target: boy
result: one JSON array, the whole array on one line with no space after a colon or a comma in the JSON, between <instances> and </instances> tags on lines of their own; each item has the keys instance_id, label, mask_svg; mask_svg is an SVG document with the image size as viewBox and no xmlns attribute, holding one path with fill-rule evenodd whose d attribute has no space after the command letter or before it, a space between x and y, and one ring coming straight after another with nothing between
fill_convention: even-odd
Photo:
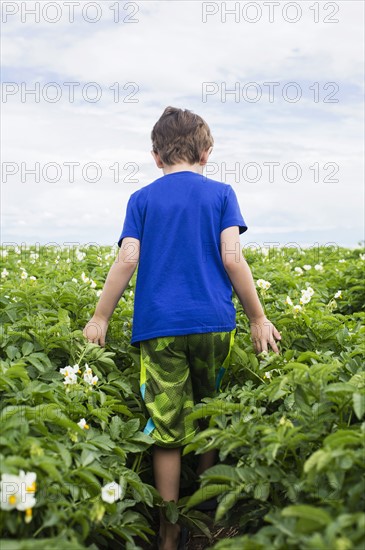
<instances>
[{"instance_id":1,"label":"boy","mask_svg":"<svg viewBox=\"0 0 365 550\"><path fill-rule=\"evenodd\" d=\"M90 341L104 346L109 320L138 264L131 345L140 348L141 368L141 393L150 417L144 430L156 440L153 449L153 466L156 486L164 501L179 500L181 447L191 440L196 430L195 425L186 419L194 404L215 394L228 362L236 328L236 313L232 299L233 287L250 322L252 338L256 353L267 351L268 343L275 352L279 352L274 338L281 339L280 334L264 314L249 267L242 255L239 234L247 230L233 188L229 185L206 178L203 173L214 143L208 126L202 118L188 110L167 107L152 130L152 156L164 175L131 195L128 204L123 229L118 242L120 249L117 260L111 267L93 317L85 327L83 334ZM179 538L179 526L170 524L161 516L160 535L160 549L176 550ZM198 475L215 463L214 452L201 456Z\"/></svg>"}]
</instances>

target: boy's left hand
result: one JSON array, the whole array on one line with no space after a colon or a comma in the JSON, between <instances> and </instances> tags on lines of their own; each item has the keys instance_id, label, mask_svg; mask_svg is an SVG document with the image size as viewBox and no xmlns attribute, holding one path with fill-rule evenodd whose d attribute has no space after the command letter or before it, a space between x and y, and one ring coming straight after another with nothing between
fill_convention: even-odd
<instances>
[{"instance_id":1,"label":"boy's left hand","mask_svg":"<svg viewBox=\"0 0 365 550\"><path fill-rule=\"evenodd\" d=\"M256 354L258 354L264 351L268 352L268 343L271 347L275 353L279 354L280 352L276 344L275 339L280 340L281 338L281 334L276 328L265 316L260 319L255 321L250 321L251 335Z\"/></svg>"}]
</instances>

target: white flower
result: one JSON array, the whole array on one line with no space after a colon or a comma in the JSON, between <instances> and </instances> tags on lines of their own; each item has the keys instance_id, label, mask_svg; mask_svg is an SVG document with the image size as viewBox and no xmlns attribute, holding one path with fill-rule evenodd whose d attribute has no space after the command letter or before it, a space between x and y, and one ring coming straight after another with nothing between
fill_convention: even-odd
<instances>
[{"instance_id":1,"label":"white flower","mask_svg":"<svg viewBox=\"0 0 365 550\"><path fill-rule=\"evenodd\" d=\"M39 258L39 254L34 252L31 252L30 254L30 258L33 260L35 260Z\"/></svg>"},{"instance_id":2,"label":"white flower","mask_svg":"<svg viewBox=\"0 0 365 550\"><path fill-rule=\"evenodd\" d=\"M293 304L293 303L290 297L288 296L287 295L285 302L286 304L292 306Z\"/></svg>"},{"instance_id":3,"label":"white flower","mask_svg":"<svg viewBox=\"0 0 365 550\"><path fill-rule=\"evenodd\" d=\"M63 368L59 369L61 374L62 374L65 376L71 376L80 372L80 368L78 364L76 364L72 367L69 365Z\"/></svg>"},{"instance_id":4,"label":"white flower","mask_svg":"<svg viewBox=\"0 0 365 550\"><path fill-rule=\"evenodd\" d=\"M81 277L81 278L84 283L87 283L91 280L84 274L86 273L82 272Z\"/></svg>"},{"instance_id":5,"label":"white flower","mask_svg":"<svg viewBox=\"0 0 365 550\"><path fill-rule=\"evenodd\" d=\"M64 375L64 385L73 385L77 383L77 378L76 373L80 372L79 366L80 365L76 364L72 367L69 365L64 368L60 368L60 373Z\"/></svg>"},{"instance_id":6,"label":"white flower","mask_svg":"<svg viewBox=\"0 0 365 550\"><path fill-rule=\"evenodd\" d=\"M302 307L300 305L297 305L293 306L293 312L296 313L297 313L302 310Z\"/></svg>"},{"instance_id":7,"label":"white flower","mask_svg":"<svg viewBox=\"0 0 365 550\"><path fill-rule=\"evenodd\" d=\"M340 258L339 263L344 263L347 261L345 259L341 259Z\"/></svg>"},{"instance_id":8,"label":"white flower","mask_svg":"<svg viewBox=\"0 0 365 550\"><path fill-rule=\"evenodd\" d=\"M257 284L258 287L264 290L266 290L270 288L271 284L270 282L266 281L263 279L258 279L256 284Z\"/></svg>"},{"instance_id":9,"label":"white flower","mask_svg":"<svg viewBox=\"0 0 365 550\"><path fill-rule=\"evenodd\" d=\"M323 266L321 264L317 264L314 266L315 270L320 271L324 270L323 269Z\"/></svg>"},{"instance_id":10,"label":"white flower","mask_svg":"<svg viewBox=\"0 0 365 550\"><path fill-rule=\"evenodd\" d=\"M339 290L335 293L334 298L342 298L342 290Z\"/></svg>"},{"instance_id":11,"label":"white flower","mask_svg":"<svg viewBox=\"0 0 365 550\"><path fill-rule=\"evenodd\" d=\"M6 278L9 274L9 273L6 268L4 268L1 273L1 278Z\"/></svg>"},{"instance_id":12,"label":"white flower","mask_svg":"<svg viewBox=\"0 0 365 550\"><path fill-rule=\"evenodd\" d=\"M8 251L4 249L3 251L2 249L2 255L3 257L7 257L8 255Z\"/></svg>"},{"instance_id":13,"label":"white flower","mask_svg":"<svg viewBox=\"0 0 365 550\"><path fill-rule=\"evenodd\" d=\"M110 482L103 487L101 491L101 496L102 500L108 503L113 503L118 500L120 499L122 493L122 489L120 485L115 482Z\"/></svg>"},{"instance_id":14,"label":"white flower","mask_svg":"<svg viewBox=\"0 0 365 550\"><path fill-rule=\"evenodd\" d=\"M271 373L269 372L265 372L264 374L264 378L270 379L271 377Z\"/></svg>"},{"instance_id":15,"label":"white flower","mask_svg":"<svg viewBox=\"0 0 365 550\"><path fill-rule=\"evenodd\" d=\"M332 311L337 307L337 303L335 299L332 299L327 305L330 310Z\"/></svg>"},{"instance_id":16,"label":"white flower","mask_svg":"<svg viewBox=\"0 0 365 550\"><path fill-rule=\"evenodd\" d=\"M306 304L310 302L311 298L311 297L308 293L304 292L301 297L299 301L300 301L300 304Z\"/></svg>"},{"instance_id":17,"label":"white flower","mask_svg":"<svg viewBox=\"0 0 365 550\"><path fill-rule=\"evenodd\" d=\"M14 509L25 512L25 522L28 523L32 520L32 509L36 503L35 495L36 487L36 473L32 472L25 473L23 470L19 470L19 475L7 474L2 474L0 493L1 491L0 502L1 509L8 511Z\"/></svg>"},{"instance_id":18,"label":"white flower","mask_svg":"<svg viewBox=\"0 0 365 550\"><path fill-rule=\"evenodd\" d=\"M77 283L78 282L76 278L72 278L72 282Z\"/></svg>"},{"instance_id":19,"label":"white flower","mask_svg":"<svg viewBox=\"0 0 365 550\"><path fill-rule=\"evenodd\" d=\"M84 380L85 378L85 377L89 377L92 376L92 369L87 365L89 364L85 364L85 365Z\"/></svg>"},{"instance_id":20,"label":"white flower","mask_svg":"<svg viewBox=\"0 0 365 550\"><path fill-rule=\"evenodd\" d=\"M27 272L24 270L23 272L22 270L21 277L22 279L26 279L28 276Z\"/></svg>"},{"instance_id":21,"label":"white flower","mask_svg":"<svg viewBox=\"0 0 365 550\"><path fill-rule=\"evenodd\" d=\"M36 277L34 276L30 276L29 279L32 280L36 280Z\"/></svg>"},{"instance_id":22,"label":"white flower","mask_svg":"<svg viewBox=\"0 0 365 550\"><path fill-rule=\"evenodd\" d=\"M95 288L97 286L95 281L91 279L90 280L90 284L91 288Z\"/></svg>"},{"instance_id":23,"label":"white flower","mask_svg":"<svg viewBox=\"0 0 365 550\"><path fill-rule=\"evenodd\" d=\"M72 374L65 376L64 383L66 385L73 385L77 383L77 378L76 374L73 374L72 372Z\"/></svg>"},{"instance_id":24,"label":"white flower","mask_svg":"<svg viewBox=\"0 0 365 550\"><path fill-rule=\"evenodd\" d=\"M305 264L307 265L303 265L303 268L307 271L311 269L311 265Z\"/></svg>"},{"instance_id":25,"label":"white flower","mask_svg":"<svg viewBox=\"0 0 365 550\"><path fill-rule=\"evenodd\" d=\"M102 290L96 290L98 291L94 291L96 292L96 296L99 297L100 297L101 293L102 295Z\"/></svg>"},{"instance_id":26,"label":"white flower","mask_svg":"<svg viewBox=\"0 0 365 550\"><path fill-rule=\"evenodd\" d=\"M76 255L77 259L80 261L81 261L85 258L86 254L84 252L78 251L77 250Z\"/></svg>"},{"instance_id":27,"label":"white flower","mask_svg":"<svg viewBox=\"0 0 365 550\"><path fill-rule=\"evenodd\" d=\"M306 289L302 289L301 291L302 295L300 299L300 303L302 304L306 304L310 302L312 295L313 297L314 291L311 287L307 287Z\"/></svg>"},{"instance_id":28,"label":"white flower","mask_svg":"<svg viewBox=\"0 0 365 550\"><path fill-rule=\"evenodd\" d=\"M89 425L86 422L85 418L83 418L77 423L80 428L85 429L89 429Z\"/></svg>"},{"instance_id":29,"label":"white flower","mask_svg":"<svg viewBox=\"0 0 365 550\"><path fill-rule=\"evenodd\" d=\"M90 385L94 385L97 383L98 379L98 377L93 375L91 368L86 365L87 369L86 367L83 377L85 382Z\"/></svg>"},{"instance_id":30,"label":"white flower","mask_svg":"<svg viewBox=\"0 0 365 550\"><path fill-rule=\"evenodd\" d=\"M364 261L365 259L365 254L359 254L359 258Z\"/></svg>"},{"instance_id":31,"label":"white flower","mask_svg":"<svg viewBox=\"0 0 365 550\"><path fill-rule=\"evenodd\" d=\"M294 270L295 272L301 275L302 273L303 275L303 271L302 268L299 267L295 267Z\"/></svg>"}]
</instances>

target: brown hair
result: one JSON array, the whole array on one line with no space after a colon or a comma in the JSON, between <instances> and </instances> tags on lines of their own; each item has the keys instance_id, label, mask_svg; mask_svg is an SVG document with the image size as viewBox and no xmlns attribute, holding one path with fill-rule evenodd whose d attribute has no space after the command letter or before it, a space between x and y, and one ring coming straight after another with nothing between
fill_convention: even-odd
<instances>
[{"instance_id":1,"label":"brown hair","mask_svg":"<svg viewBox=\"0 0 365 550\"><path fill-rule=\"evenodd\" d=\"M210 148L214 143L209 127L205 121L198 115L187 109L183 110L169 106L164 111L160 118L154 126L151 135L153 151L159 155L163 163L167 165L172 165L184 161L193 164L199 162L202 153Z\"/></svg>"}]
</instances>

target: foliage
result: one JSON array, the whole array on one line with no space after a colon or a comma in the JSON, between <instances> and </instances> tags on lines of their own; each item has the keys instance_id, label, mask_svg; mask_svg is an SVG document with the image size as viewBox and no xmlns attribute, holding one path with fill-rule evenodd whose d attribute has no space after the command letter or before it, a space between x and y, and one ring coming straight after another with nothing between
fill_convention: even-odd
<instances>
[{"instance_id":1,"label":"foliage","mask_svg":"<svg viewBox=\"0 0 365 550\"><path fill-rule=\"evenodd\" d=\"M365 293L363 276L364 250L322 247L303 251L288 248L270 251L269 255L253 250L243 251L256 281L262 278L258 291L267 316L281 332L280 354L255 355L250 337L249 322L235 296L238 329L229 372L223 379L222 393L196 406L192 415L210 422L184 450L183 481L185 495L178 504L162 502L153 485L151 469L151 438L143 433L146 417L140 398L138 352L130 344L135 276L117 307L110 324L105 349L85 342L81 330L92 315L115 252L108 247L3 247L0 345L1 349L1 474L18 476L20 471L36 473L35 505L29 514L18 508L3 510L1 524L1 547L7 550L56 547L69 548L135 548L154 533L153 508L162 507L170 521L180 522L209 536L209 518L194 508L201 502L216 495L218 502L215 520L219 525L239 525L240 537L220 541L216 549L313 548L357 549L364 546L364 415L365 411L364 328ZM194 457L210 449L218 449L219 463L202 474L199 487L194 492ZM119 485L118 498L107 501L101 497L106 484ZM78 365L68 384L60 369ZM94 383L84 374L89 367ZM304 289L306 300L299 302Z\"/></svg>"}]
</instances>

